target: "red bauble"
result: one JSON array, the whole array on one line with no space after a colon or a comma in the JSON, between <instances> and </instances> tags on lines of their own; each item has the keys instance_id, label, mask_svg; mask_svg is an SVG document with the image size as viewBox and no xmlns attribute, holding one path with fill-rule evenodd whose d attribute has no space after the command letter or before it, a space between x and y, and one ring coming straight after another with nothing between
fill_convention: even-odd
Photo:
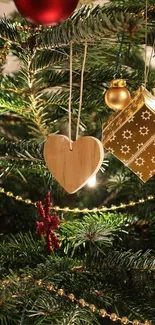
<instances>
[{"instance_id":1,"label":"red bauble","mask_svg":"<svg viewBox=\"0 0 155 325\"><path fill-rule=\"evenodd\" d=\"M19 12L29 21L35 24L39 24L47 26L54 25L55 25L63 21L69 17L77 6L78 0L14 0L16 6Z\"/></svg>"}]
</instances>

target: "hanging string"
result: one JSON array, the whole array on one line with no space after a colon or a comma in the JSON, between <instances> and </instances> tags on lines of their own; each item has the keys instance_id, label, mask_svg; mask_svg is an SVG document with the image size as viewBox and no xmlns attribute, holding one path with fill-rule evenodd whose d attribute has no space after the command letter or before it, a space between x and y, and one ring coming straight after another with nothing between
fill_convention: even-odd
<instances>
[{"instance_id":1,"label":"hanging string","mask_svg":"<svg viewBox=\"0 0 155 325\"><path fill-rule=\"evenodd\" d=\"M72 40L70 43L70 84L69 99L69 105L68 109L69 119L69 145L70 150L72 151L72 147L71 132L71 121L72 115L71 111L72 99L72 69L73 71L72 66L72 61L73 53Z\"/></svg>"},{"instance_id":2,"label":"hanging string","mask_svg":"<svg viewBox=\"0 0 155 325\"><path fill-rule=\"evenodd\" d=\"M124 31L121 35L121 37L118 36L118 42L120 42L119 50L118 50L116 58L115 72L113 78L116 79L121 77L121 63L120 63L122 56L122 51L124 39L125 34Z\"/></svg>"},{"instance_id":3,"label":"hanging string","mask_svg":"<svg viewBox=\"0 0 155 325\"><path fill-rule=\"evenodd\" d=\"M80 93L80 99L79 104L78 117L77 121L76 136L76 141L78 138L79 132L80 118L82 107L83 90L84 76L85 62L86 64L87 51L88 45L86 41L84 49L84 55L82 67L81 74L81 78Z\"/></svg>"},{"instance_id":4,"label":"hanging string","mask_svg":"<svg viewBox=\"0 0 155 325\"><path fill-rule=\"evenodd\" d=\"M144 79L144 83L145 87L146 87L148 79L149 71L150 71L151 61L153 57L155 43L155 39L154 39L151 52L148 64L148 69L147 66L147 46L148 38L147 33L148 29L147 31L148 21L148 0L146 0L145 13L145 64Z\"/></svg>"},{"instance_id":5,"label":"hanging string","mask_svg":"<svg viewBox=\"0 0 155 325\"><path fill-rule=\"evenodd\" d=\"M146 74L146 82L147 82L150 69L151 65L151 61L153 57L154 52L155 40L155 39L154 39L151 52L148 64L148 68Z\"/></svg>"},{"instance_id":6,"label":"hanging string","mask_svg":"<svg viewBox=\"0 0 155 325\"><path fill-rule=\"evenodd\" d=\"M144 77L144 84L146 88L148 74L147 73L147 61L146 63L147 59L147 27L148 13L147 15L148 11L148 0L146 0L145 7L145 62Z\"/></svg>"}]
</instances>

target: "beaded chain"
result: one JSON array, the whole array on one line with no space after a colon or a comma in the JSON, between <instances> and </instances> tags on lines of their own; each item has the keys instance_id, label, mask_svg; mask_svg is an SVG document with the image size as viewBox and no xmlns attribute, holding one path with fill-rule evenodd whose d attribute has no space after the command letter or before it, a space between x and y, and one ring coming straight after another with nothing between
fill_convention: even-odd
<instances>
[{"instance_id":1,"label":"beaded chain","mask_svg":"<svg viewBox=\"0 0 155 325\"><path fill-rule=\"evenodd\" d=\"M7 55L9 54L10 45L9 42L5 42L3 47L1 51L0 49L0 65L3 65L5 63Z\"/></svg>"},{"instance_id":2,"label":"beaded chain","mask_svg":"<svg viewBox=\"0 0 155 325\"><path fill-rule=\"evenodd\" d=\"M80 307L90 308L89 309L90 311L99 315L104 318L107 317L112 321L119 321L124 325L132 324L133 325L152 325L152 324L149 320L145 320L144 323L136 319L132 321L127 318L126 316L120 317L115 313L107 313L109 312L105 309L98 309L94 304L90 304L83 299L77 299L73 293L66 294L64 290L65 289L55 289L55 287L50 283L46 285L42 282L44 281L40 279L40 280L35 281L35 283L37 286L46 288L49 291L53 293L59 295L57 296L63 297L68 299L73 303L78 303ZM2 288L4 288L11 283L11 280L7 280L9 279L2 281ZM31 276L28 276L23 278L24 281L29 281L31 278ZM15 279L18 281L22 280L21 279L19 276ZM4 302L5 301L0 301L0 305L2 305ZM12 298L17 297L17 295L12 295ZM47 313L45 313L47 317L50 313L47 315Z\"/></svg>"},{"instance_id":3,"label":"beaded chain","mask_svg":"<svg viewBox=\"0 0 155 325\"><path fill-rule=\"evenodd\" d=\"M76 208L70 209L72 208L66 207L62 208L58 206L52 206L51 209L55 211L65 212L63 213L71 212L75 214L84 213L93 213L110 211L114 211L120 209L126 208L127 207L131 207L140 204L142 204L148 201L153 200L155 199L155 196L151 195L149 195L146 199L142 198L137 201L136 202L132 201L126 204L122 203L119 205L118 206L114 205L113 205L110 207L103 206L100 208L95 207L91 209L86 208L82 209ZM5 194L6 196L14 198L17 202L18 201L22 202L28 205L34 205L36 208L36 202L33 202L29 199L24 199L20 196L16 196L11 192L8 191L7 193L4 189L5 188L0 187L0 192L1 194Z\"/></svg>"}]
</instances>

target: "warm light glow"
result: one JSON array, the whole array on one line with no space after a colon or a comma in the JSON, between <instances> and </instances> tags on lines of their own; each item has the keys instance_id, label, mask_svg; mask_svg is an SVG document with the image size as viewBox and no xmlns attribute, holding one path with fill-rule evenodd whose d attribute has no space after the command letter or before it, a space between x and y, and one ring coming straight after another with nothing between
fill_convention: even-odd
<instances>
[{"instance_id":1,"label":"warm light glow","mask_svg":"<svg viewBox=\"0 0 155 325\"><path fill-rule=\"evenodd\" d=\"M90 178L87 183L88 186L91 187L95 187L96 183L96 174Z\"/></svg>"}]
</instances>

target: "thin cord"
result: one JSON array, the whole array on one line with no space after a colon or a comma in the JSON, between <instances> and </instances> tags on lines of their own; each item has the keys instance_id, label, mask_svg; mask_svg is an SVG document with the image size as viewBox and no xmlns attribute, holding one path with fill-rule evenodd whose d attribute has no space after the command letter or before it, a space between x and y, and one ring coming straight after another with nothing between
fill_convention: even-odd
<instances>
[{"instance_id":1,"label":"thin cord","mask_svg":"<svg viewBox=\"0 0 155 325\"><path fill-rule=\"evenodd\" d=\"M72 115L71 111L72 99L72 69L73 71L72 63L73 53L72 40L70 43L70 85L69 100L68 115L69 113L69 147L72 152L72 146L71 131L71 121Z\"/></svg>"},{"instance_id":2,"label":"thin cord","mask_svg":"<svg viewBox=\"0 0 155 325\"><path fill-rule=\"evenodd\" d=\"M124 36L124 31L121 36L121 39L119 39L119 36L118 39L118 43L119 41L120 40L120 44L119 49L117 53L116 60L115 72L113 77L115 78L113 79L119 78L121 75L120 71L121 67L120 61L122 56L122 50L124 38L125 34Z\"/></svg>"},{"instance_id":3,"label":"thin cord","mask_svg":"<svg viewBox=\"0 0 155 325\"><path fill-rule=\"evenodd\" d=\"M148 67L146 75L146 82L147 82L150 69L151 63L151 61L153 57L155 42L155 38L153 43L151 52L149 60Z\"/></svg>"},{"instance_id":4,"label":"thin cord","mask_svg":"<svg viewBox=\"0 0 155 325\"><path fill-rule=\"evenodd\" d=\"M147 16L148 8L148 0L146 0L145 11L145 63L144 78L144 84L146 88L147 80L147 75L148 77L147 70L147 62L146 64L147 56L147 26L148 14Z\"/></svg>"},{"instance_id":5,"label":"thin cord","mask_svg":"<svg viewBox=\"0 0 155 325\"><path fill-rule=\"evenodd\" d=\"M83 89L84 77L84 72L86 60L87 55L87 51L88 45L86 41L84 51L84 55L82 67L81 74L81 78L80 93L80 99L79 104L78 117L77 121L76 136L76 141L78 138L79 132L80 118L82 106Z\"/></svg>"}]
</instances>

